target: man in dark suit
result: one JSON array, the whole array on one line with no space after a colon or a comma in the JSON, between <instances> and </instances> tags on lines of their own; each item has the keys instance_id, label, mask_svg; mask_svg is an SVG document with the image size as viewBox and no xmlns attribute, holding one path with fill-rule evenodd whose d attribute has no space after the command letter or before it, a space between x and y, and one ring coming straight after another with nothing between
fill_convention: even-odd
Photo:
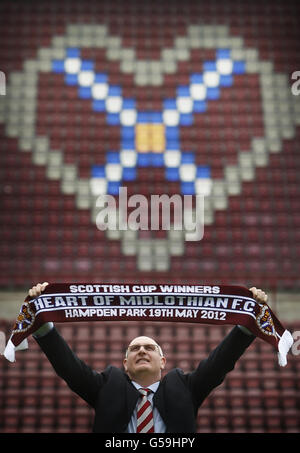
<instances>
[{"instance_id":1,"label":"man in dark suit","mask_svg":"<svg viewBox=\"0 0 300 453\"><path fill-rule=\"evenodd\" d=\"M124 370L110 365L100 373L93 370L74 354L52 323L47 323L33 335L48 358L57 374L64 379L70 388L87 402L95 411L93 432L112 433L152 432L161 433L188 433L196 432L196 422L198 409L204 400L213 389L222 383L227 373L231 371L240 357L255 338L248 329L236 325L225 338L193 372L185 373L177 368L170 371L162 378L162 371L167 363L161 348L152 338L143 336L133 339L129 345L123 362ZM267 302L267 295L259 289L251 288L254 298L259 302ZM39 296L46 286L46 282L32 287L28 294L33 297Z\"/></svg>"}]
</instances>

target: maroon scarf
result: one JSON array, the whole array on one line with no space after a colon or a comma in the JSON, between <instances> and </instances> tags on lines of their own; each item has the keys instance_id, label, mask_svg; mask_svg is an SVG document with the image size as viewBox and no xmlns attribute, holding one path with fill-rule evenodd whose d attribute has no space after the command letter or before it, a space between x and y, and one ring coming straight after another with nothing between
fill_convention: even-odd
<instances>
[{"instance_id":1,"label":"maroon scarf","mask_svg":"<svg viewBox=\"0 0 300 453\"><path fill-rule=\"evenodd\" d=\"M144 285L128 284L75 284L49 284L42 295L33 300L28 296L22 306L19 314L13 327L11 336L4 352L5 357L11 361L15 361L15 350L27 348L26 338L47 322L114 321L166 321L221 325L222 324L244 326L256 336L271 344L278 352L279 365L285 366L287 362L286 356L293 343L292 335L285 329L267 304L257 303L248 289L240 286L229 286L148 284Z\"/></svg>"}]
</instances>

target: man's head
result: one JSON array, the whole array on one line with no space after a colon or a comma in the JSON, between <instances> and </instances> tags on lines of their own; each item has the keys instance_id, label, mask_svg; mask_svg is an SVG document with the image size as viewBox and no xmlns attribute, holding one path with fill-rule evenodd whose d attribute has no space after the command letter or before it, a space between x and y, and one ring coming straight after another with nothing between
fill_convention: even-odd
<instances>
[{"instance_id":1,"label":"man's head","mask_svg":"<svg viewBox=\"0 0 300 453\"><path fill-rule=\"evenodd\" d=\"M161 379L161 372L165 366L166 360L159 345L151 338L144 336L140 336L131 341L127 349L125 358L123 362L125 370L131 379L143 385L149 385Z\"/></svg>"}]
</instances>

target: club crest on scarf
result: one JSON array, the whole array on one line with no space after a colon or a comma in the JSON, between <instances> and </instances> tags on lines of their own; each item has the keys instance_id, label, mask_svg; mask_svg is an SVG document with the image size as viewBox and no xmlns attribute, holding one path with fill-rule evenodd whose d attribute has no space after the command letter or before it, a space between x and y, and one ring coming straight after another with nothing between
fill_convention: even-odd
<instances>
[{"instance_id":1,"label":"club crest on scarf","mask_svg":"<svg viewBox=\"0 0 300 453\"><path fill-rule=\"evenodd\" d=\"M264 305L265 306L262 306L260 311L256 319L256 322L260 330L265 334L271 336L271 335L275 337L276 339L276 333L274 323L270 312L269 307Z\"/></svg>"},{"instance_id":2,"label":"club crest on scarf","mask_svg":"<svg viewBox=\"0 0 300 453\"><path fill-rule=\"evenodd\" d=\"M26 332L33 324L35 320L35 314L31 311L28 303L26 303L22 305L20 312L16 320L15 324L13 328L13 333Z\"/></svg>"}]
</instances>

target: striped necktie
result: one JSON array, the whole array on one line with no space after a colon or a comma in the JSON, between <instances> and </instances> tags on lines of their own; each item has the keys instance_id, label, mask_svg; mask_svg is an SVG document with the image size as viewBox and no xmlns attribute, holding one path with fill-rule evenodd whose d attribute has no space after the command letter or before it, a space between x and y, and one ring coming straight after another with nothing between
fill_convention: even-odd
<instances>
[{"instance_id":1,"label":"striped necktie","mask_svg":"<svg viewBox=\"0 0 300 453\"><path fill-rule=\"evenodd\" d=\"M154 433L153 413L151 404L147 397L151 390L146 388L140 388L139 391L141 394L141 399L139 402L137 412L137 433Z\"/></svg>"}]
</instances>

